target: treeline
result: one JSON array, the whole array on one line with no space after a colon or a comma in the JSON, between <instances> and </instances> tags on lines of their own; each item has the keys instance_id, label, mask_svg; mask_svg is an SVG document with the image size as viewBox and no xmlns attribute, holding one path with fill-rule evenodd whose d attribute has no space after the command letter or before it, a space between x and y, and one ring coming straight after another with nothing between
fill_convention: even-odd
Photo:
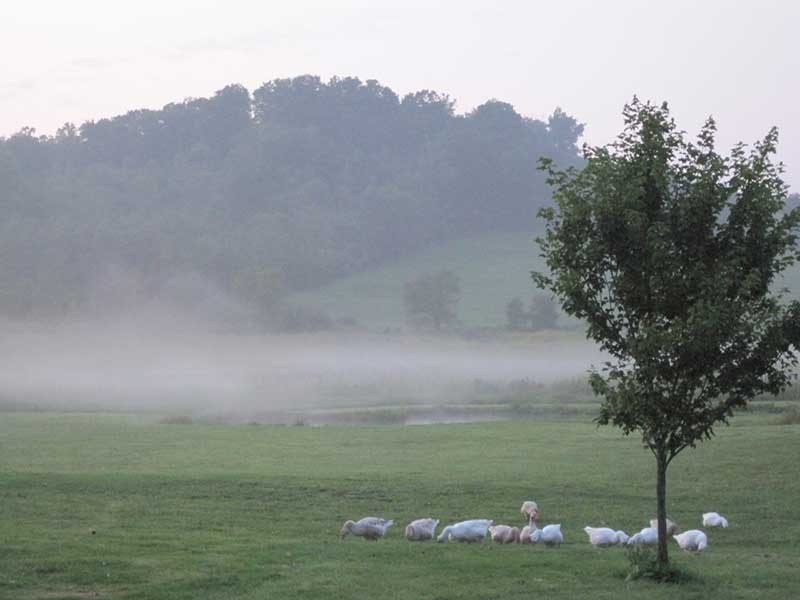
<instances>
[{"instance_id":1,"label":"treeline","mask_svg":"<svg viewBox=\"0 0 800 600\"><path fill-rule=\"evenodd\" d=\"M158 296L187 304L236 302L259 309L266 320L288 291L310 288L381 263L431 243L480 232L530 230L549 193L535 162L544 154L560 165L577 164L582 124L558 109L545 121L522 117L507 103L492 100L465 114L456 114L449 96L425 90L401 97L376 81L305 76L268 82L251 94L241 85L228 86L210 97L170 104L159 110L137 110L109 119L64 126L53 136L37 136L30 127L0 141L0 312L11 315L56 314L124 307Z\"/></svg>"}]
</instances>

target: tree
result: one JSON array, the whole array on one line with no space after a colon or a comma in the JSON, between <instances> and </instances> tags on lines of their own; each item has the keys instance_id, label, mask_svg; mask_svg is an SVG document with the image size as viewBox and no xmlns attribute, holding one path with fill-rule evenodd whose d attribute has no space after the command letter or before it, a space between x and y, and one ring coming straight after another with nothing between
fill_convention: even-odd
<instances>
[{"instance_id":1,"label":"tree","mask_svg":"<svg viewBox=\"0 0 800 600\"><path fill-rule=\"evenodd\" d=\"M531 330L538 331L549 329L555 329L558 327L557 322L558 314L554 303L551 299L541 295L537 295L532 298L528 317Z\"/></svg>"},{"instance_id":2,"label":"tree","mask_svg":"<svg viewBox=\"0 0 800 600\"><path fill-rule=\"evenodd\" d=\"M786 210L792 210L800 208L800 193L789 194L786 204Z\"/></svg>"},{"instance_id":3,"label":"tree","mask_svg":"<svg viewBox=\"0 0 800 600\"><path fill-rule=\"evenodd\" d=\"M455 307L459 299L460 291L460 282L458 277L449 270L442 270L435 273L421 275L415 279L404 284L404 302L409 320L417 323L428 318L437 331L444 325L452 324L456 319Z\"/></svg>"},{"instance_id":4,"label":"tree","mask_svg":"<svg viewBox=\"0 0 800 600\"><path fill-rule=\"evenodd\" d=\"M559 170L547 159L539 166L548 173L556 206L539 211L548 224L540 243L550 274L533 273L537 285L556 294L566 312L588 322L587 333L612 359L590 375L591 387L603 399L597 423L618 425L626 436L637 431L657 462L658 566L668 567L666 524L666 470L680 452L712 437L716 423L724 423L757 394L777 394L790 383L800 341L800 302L787 302L770 288L776 276L798 259L797 232L800 227L800 210L783 211L788 188L781 179L782 167L771 162L778 141L775 128L749 151L740 143L727 158L714 151L715 123L709 118L694 144L686 141L671 117L667 105L657 106L634 99L624 110L625 129L611 145L584 149L585 168Z\"/></svg>"},{"instance_id":5,"label":"tree","mask_svg":"<svg viewBox=\"0 0 800 600\"><path fill-rule=\"evenodd\" d=\"M529 314L525 311L523 302L519 297L515 297L506 304L506 315L508 328L512 330L522 330L527 328L529 321Z\"/></svg>"},{"instance_id":6,"label":"tree","mask_svg":"<svg viewBox=\"0 0 800 600\"><path fill-rule=\"evenodd\" d=\"M515 297L506 304L507 327L512 330L519 330L538 331L557 328L558 313L552 300L542 295L537 295L532 297L529 310L526 311L523 302L519 297Z\"/></svg>"}]
</instances>

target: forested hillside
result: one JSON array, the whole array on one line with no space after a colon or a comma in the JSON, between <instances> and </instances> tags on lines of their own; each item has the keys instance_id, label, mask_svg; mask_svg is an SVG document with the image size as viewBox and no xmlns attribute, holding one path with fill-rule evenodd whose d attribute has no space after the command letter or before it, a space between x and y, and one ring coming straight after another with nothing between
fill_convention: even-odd
<instances>
[{"instance_id":1,"label":"forested hillside","mask_svg":"<svg viewBox=\"0 0 800 600\"><path fill-rule=\"evenodd\" d=\"M521 116L508 103L492 100L465 114L456 114L449 96L425 90L402 97L375 81L305 76L268 82L253 92L234 84L209 97L170 104L159 110L136 110L117 117L62 127L54 136L37 136L30 127L0 141L0 313L15 316L94 314L138 305L156 297L188 305L202 301L240 304L256 310L267 324L290 292L310 289L376 266L431 244L485 232L533 231L536 210L550 195L535 162L544 154L561 165L578 164L577 144L583 125L557 108L546 122Z\"/></svg>"}]
</instances>

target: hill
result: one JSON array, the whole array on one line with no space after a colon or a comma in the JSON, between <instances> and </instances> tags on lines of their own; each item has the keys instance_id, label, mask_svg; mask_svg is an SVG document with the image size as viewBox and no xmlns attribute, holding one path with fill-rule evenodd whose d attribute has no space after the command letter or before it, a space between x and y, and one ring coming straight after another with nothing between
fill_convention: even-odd
<instances>
[{"instance_id":1,"label":"hill","mask_svg":"<svg viewBox=\"0 0 800 600\"><path fill-rule=\"evenodd\" d=\"M527 303L533 295L544 293L535 288L529 275L530 271L545 268L532 233L498 233L458 239L424 249L410 256L395 260L376 268L341 279L317 289L291 295L290 301L313 310L319 310L334 319L353 318L359 325L372 329L403 327L407 323L403 301L403 284L422 274L448 268L459 277L461 285L461 298L457 307L457 316L461 325L467 327L500 327L506 324L505 306L512 298L518 297ZM795 265L776 285L789 288L792 297L800 297L800 265ZM562 313L559 323L568 326L576 322Z\"/></svg>"},{"instance_id":2,"label":"hill","mask_svg":"<svg viewBox=\"0 0 800 600\"><path fill-rule=\"evenodd\" d=\"M548 205L551 191L536 164L540 157L551 157L559 167L578 166L583 125L557 108L544 121L519 114L509 103L491 99L468 113L456 114L454 100L439 91L421 90L401 97L378 81L335 77L328 81L308 75L269 81L252 92L239 85L229 85L212 96L171 103L158 110L135 110L112 118L65 125L53 136L39 136L29 127L0 142L0 315L25 318L120 314L155 305L198 311L203 321L225 320L245 329L293 330L293 299L318 306L335 317L351 317L373 327L403 323L399 286L414 276L450 267L463 280L459 317L466 326L502 325L505 305L514 295L526 300L531 294L527 273L536 266L537 252L529 242L537 208Z\"/></svg>"},{"instance_id":3,"label":"hill","mask_svg":"<svg viewBox=\"0 0 800 600\"><path fill-rule=\"evenodd\" d=\"M466 327L502 326L506 323L505 306L515 295L527 301L536 291L528 273L543 266L532 234L520 233L499 233L459 239L425 249L413 255L392 261L375 269L347 277L317 289L293 295L290 300L305 306L321 310L334 319L345 317L355 318L361 325L371 328L404 326L406 322L403 300L403 284L421 274L448 268L460 278L461 296L457 309L458 320Z\"/></svg>"},{"instance_id":4,"label":"hill","mask_svg":"<svg viewBox=\"0 0 800 600\"><path fill-rule=\"evenodd\" d=\"M546 121L524 117L509 104L492 99L466 114L457 114L448 95L424 89L401 97L376 81L336 77L326 82L311 75L270 81L252 92L234 84L208 98L190 99L155 110L134 110L116 117L61 127L55 136L37 136L31 127L0 141L0 282L0 314L30 316L101 311L109 306L138 308L154 297L182 307L216 297L220 306L239 303L258 314L264 324L281 309L285 294L316 287L408 255L421 247L472 235L525 229L532 211L549 201L549 188L535 164L544 155L564 166L579 163L577 144L584 127L557 108Z\"/></svg>"}]
</instances>

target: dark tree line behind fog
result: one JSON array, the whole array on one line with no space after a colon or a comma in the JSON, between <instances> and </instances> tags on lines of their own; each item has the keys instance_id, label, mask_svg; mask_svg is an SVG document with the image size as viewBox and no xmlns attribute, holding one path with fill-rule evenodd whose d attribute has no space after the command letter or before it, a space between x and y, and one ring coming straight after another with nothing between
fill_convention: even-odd
<instances>
[{"instance_id":1,"label":"dark tree line behind fog","mask_svg":"<svg viewBox=\"0 0 800 600\"><path fill-rule=\"evenodd\" d=\"M583 126L558 108L546 121L523 117L507 103L491 100L465 115L456 114L450 97L427 89L401 98L379 82L337 77L326 83L314 76L271 81L253 92L234 84L209 97L170 104L159 110L135 110L121 116L62 127L54 136L38 136L28 127L0 142L0 313L15 316L57 315L124 307L158 295L190 300L202 286L268 314L280 306L287 291L310 288L382 263L432 243L483 232L533 230L536 211L550 196L541 173L535 170L537 159L544 154L562 166L579 163L577 146Z\"/></svg>"}]
</instances>

